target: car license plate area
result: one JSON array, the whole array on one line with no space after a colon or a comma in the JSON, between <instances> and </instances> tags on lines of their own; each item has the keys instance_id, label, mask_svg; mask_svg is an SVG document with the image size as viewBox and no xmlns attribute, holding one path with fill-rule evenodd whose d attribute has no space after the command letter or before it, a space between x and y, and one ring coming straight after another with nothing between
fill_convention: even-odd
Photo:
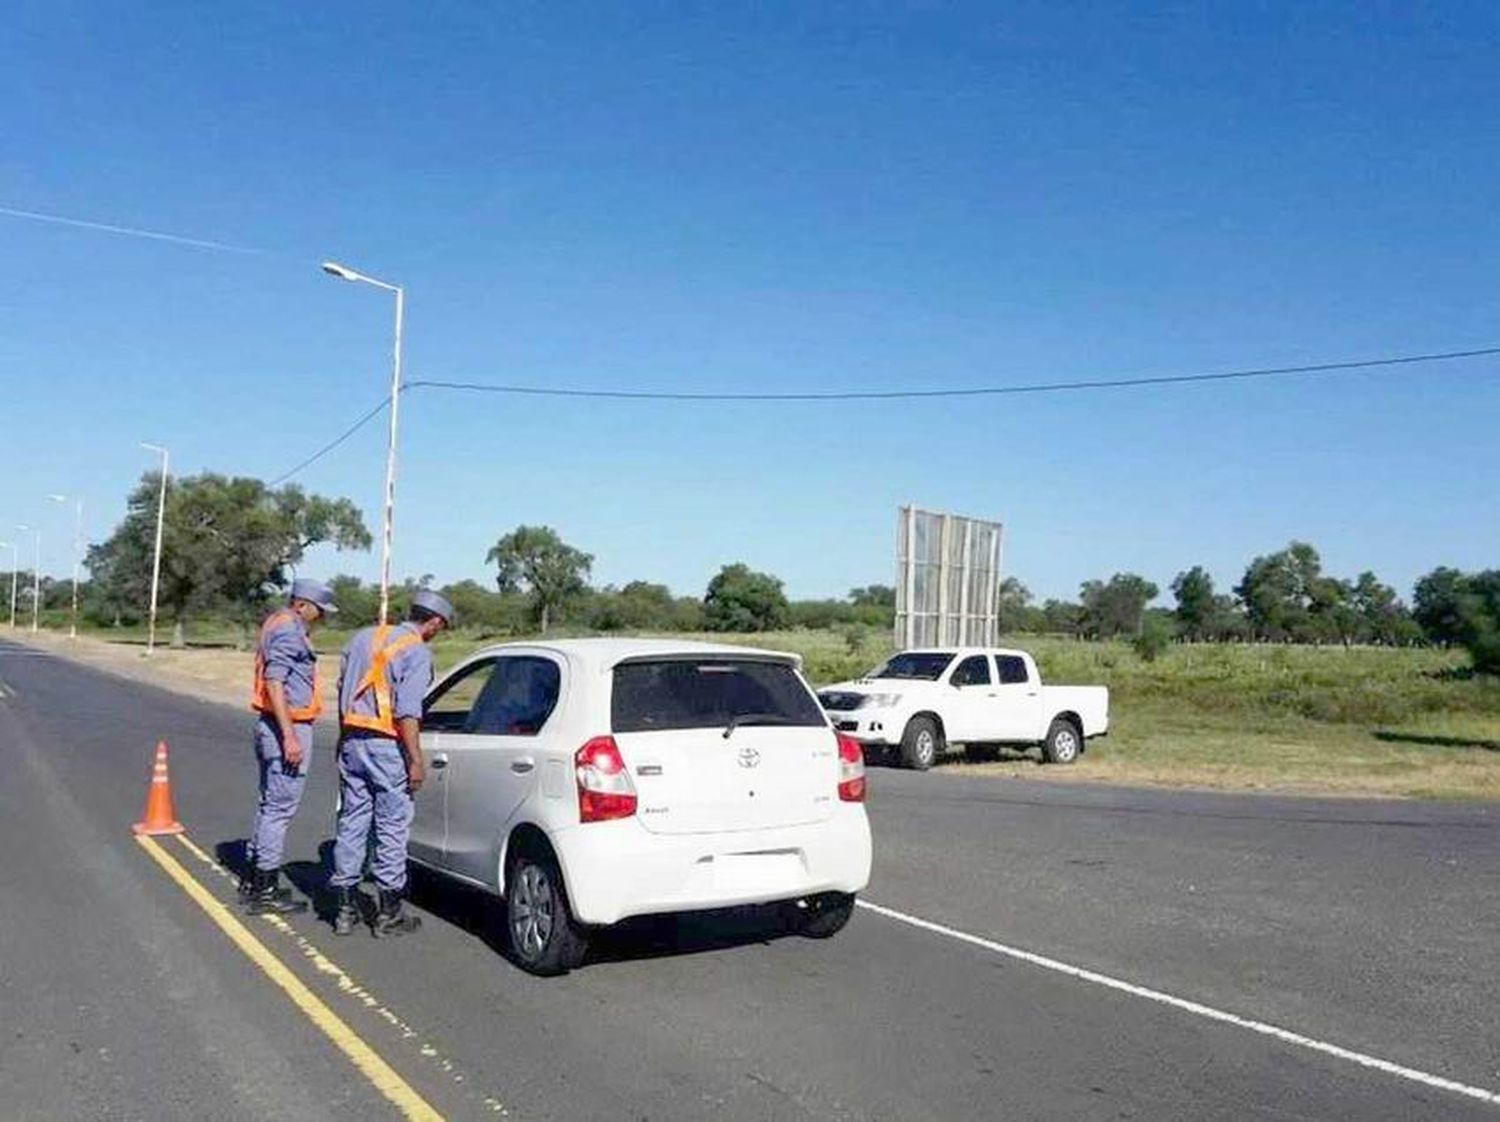
<instances>
[{"instance_id":1,"label":"car license plate area","mask_svg":"<svg viewBox=\"0 0 1500 1122\"><path fill-rule=\"evenodd\" d=\"M794 887L804 879L804 864L799 851L773 851L768 852L723 854L716 856L712 864L715 890L723 896L737 896L767 894L773 895L779 891Z\"/></svg>"}]
</instances>

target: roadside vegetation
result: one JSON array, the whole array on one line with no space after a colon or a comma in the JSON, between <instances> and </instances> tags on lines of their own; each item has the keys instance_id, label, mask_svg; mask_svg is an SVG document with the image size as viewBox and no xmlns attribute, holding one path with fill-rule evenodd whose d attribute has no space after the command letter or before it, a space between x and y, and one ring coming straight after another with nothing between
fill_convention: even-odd
<instances>
[{"instance_id":1,"label":"roadside vegetation","mask_svg":"<svg viewBox=\"0 0 1500 1122\"><path fill-rule=\"evenodd\" d=\"M1112 690L1112 729L1066 777L1249 788L1500 798L1500 569L1469 574L1441 566L1417 581L1410 606L1369 570L1347 579L1326 573L1313 545L1296 542L1251 560L1234 588L1221 592L1201 565L1183 569L1169 585L1173 606L1154 606L1163 590L1139 574L1119 573L1082 583L1077 600L1036 602L1020 580L1007 578L998 595L1002 641L1031 650L1048 681L1105 684ZM454 603L463 627L438 641L437 662L445 667L481 643L542 634L660 634L725 639L797 652L817 685L860 675L890 653L896 590L879 584L853 588L841 599L791 601L778 578L740 563L725 564L698 596L683 596L647 579L597 587L592 581L594 557L546 526L520 526L500 536L483 560L489 575L438 586L431 576L408 579L392 589L392 610L401 614L417 589L436 587ZM372 541L360 512L348 500L205 473L170 480L165 521L159 642L189 646L237 673L257 621L284 590L303 554L315 545L364 551ZM118 644L143 644L159 477L148 473L129 497L127 517L104 542L90 548L80 601L84 629ZM318 631L318 645L331 653L378 612L378 589L353 576L331 580L341 610L338 627ZM47 627L65 627L72 593L68 580L41 579L42 617ZM1039 770L1027 760L1010 758L953 765L1025 775ZM20 618L29 615L30 574L18 574Z\"/></svg>"}]
</instances>

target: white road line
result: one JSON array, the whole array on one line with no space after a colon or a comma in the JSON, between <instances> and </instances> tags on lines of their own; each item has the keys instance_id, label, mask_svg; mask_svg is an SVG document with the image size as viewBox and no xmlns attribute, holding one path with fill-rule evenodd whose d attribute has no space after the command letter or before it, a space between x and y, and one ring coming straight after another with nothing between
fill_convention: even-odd
<instances>
[{"instance_id":1,"label":"white road line","mask_svg":"<svg viewBox=\"0 0 1500 1122\"><path fill-rule=\"evenodd\" d=\"M1303 1035L1294 1031L1259 1021L1010 946L864 900L858 900L858 906L887 918L1064 975L1148 1000L1215 1021L1232 1025L1269 1037L1417 1083L1458 1094L1493 1105L1500 1105L1500 1092L1466 1084Z\"/></svg>"}]
</instances>

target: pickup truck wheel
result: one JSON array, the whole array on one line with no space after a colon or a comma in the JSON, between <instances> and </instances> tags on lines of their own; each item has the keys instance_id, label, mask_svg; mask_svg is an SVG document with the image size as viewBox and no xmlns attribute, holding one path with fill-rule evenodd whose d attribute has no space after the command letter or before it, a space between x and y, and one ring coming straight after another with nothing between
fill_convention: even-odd
<instances>
[{"instance_id":1,"label":"pickup truck wheel","mask_svg":"<svg viewBox=\"0 0 1500 1122\"><path fill-rule=\"evenodd\" d=\"M1052 721L1042 746L1042 754L1045 762L1056 764L1069 764L1076 761L1082 749L1082 737L1076 725L1070 721L1062 718L1057 718Z\"/></svg>"},{"instance_id":2,"label":"pickup truck wheel","mask_svg":"<svg viewBox=\"0 0 1500 1122\"><path fill-rule=\"evenodd\" d=\"M934 721L927 717L914 717L909 722L904 732L901 745L901 759L905 766L914 770L927 770L933 765L942 749L942 735Z\"/></svg>"},{"instance_id":3,"label":"pickup truck wheel","mask_svg":"<svg viewBox=\"0 0 1500 1122\"><path fill-rule=\"evenodd\" d=\"M582 964L588 948L587 935L571 916L558 864L549 853L528 850L515 857L508 877L505 903L506 925L515 962L528 972L540 976L562 975Z\"/></svg>"}]
</instances>

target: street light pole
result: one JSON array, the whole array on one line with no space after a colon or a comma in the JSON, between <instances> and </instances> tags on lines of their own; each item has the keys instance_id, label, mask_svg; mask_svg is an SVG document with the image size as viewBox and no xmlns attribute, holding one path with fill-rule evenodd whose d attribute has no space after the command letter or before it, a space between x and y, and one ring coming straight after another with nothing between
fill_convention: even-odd
<instances>
[{"instance_id":1,"label":"street light pole","mask_svg":"<svg viewBox=\"0 0 1500 1122\"><path fill-rule=\"evenodd\" d=\"M19 545L7 542L0 542L0 548L8 548L12 551L13 559L12 577L10 593L10 611L9 626L13 631L16 625L16 612L19 557Z\"/></svg>"},{"instance_id":2,"label":"street light pole","mask_svg":"<svg viewBox=\"0 0 1500 1122\"><path fill-rule=\"evenodd\" d=\"M40 600L39 581L41 550L41 528L33 528L23 525L18 525L17 530L21 532L32 532L35 536L35 557L33 573L33 617L30 630L34 633L39 630L39 608Z\"/></svg>"},{"instance_id":3,"label":"street light pole","mask_svg":"<svg viewBox=\"0 0 1500 1122\"><path fill-rule=\"evenodd\" d=\"M154 652L157 616L160 569L161 564L165 502L168 474L169 452L165 447L141 441L141 448L161 454L161 462L157 520L156 526L149 614L147 656Z\"/></svg>"},{"instance_id":4,"label":"street light pole","mask_svg":"<svg viewBox=\"0 0 1500 1122\"><path fill-rule=\"evenodd\" d=\"M76 498L76 513L74 543L74 560L72 576L72 589L69 639L77 639L78 593L78 587L82 553L83 523L83 498ZM67 495L48 495L49 500L66 504Z\"/></svg>"},{"instance_id":5,"label":"street light pole","mask_svg":"<svg viewBox=\"0 0 1500 1122\"><path fill-rule=\"evenodd\" d=\"M321 265L325 272L339 279L367 284L395 293L395 322L392 377L390 395L388 440L383 523L380 592L380 624L389 623L389 593L394 514L395 480L399 399L401 390L402 336L404 305L404 290L400 287L357 272L347 267L330 261Z\"/></svg>"}]
</instances>

